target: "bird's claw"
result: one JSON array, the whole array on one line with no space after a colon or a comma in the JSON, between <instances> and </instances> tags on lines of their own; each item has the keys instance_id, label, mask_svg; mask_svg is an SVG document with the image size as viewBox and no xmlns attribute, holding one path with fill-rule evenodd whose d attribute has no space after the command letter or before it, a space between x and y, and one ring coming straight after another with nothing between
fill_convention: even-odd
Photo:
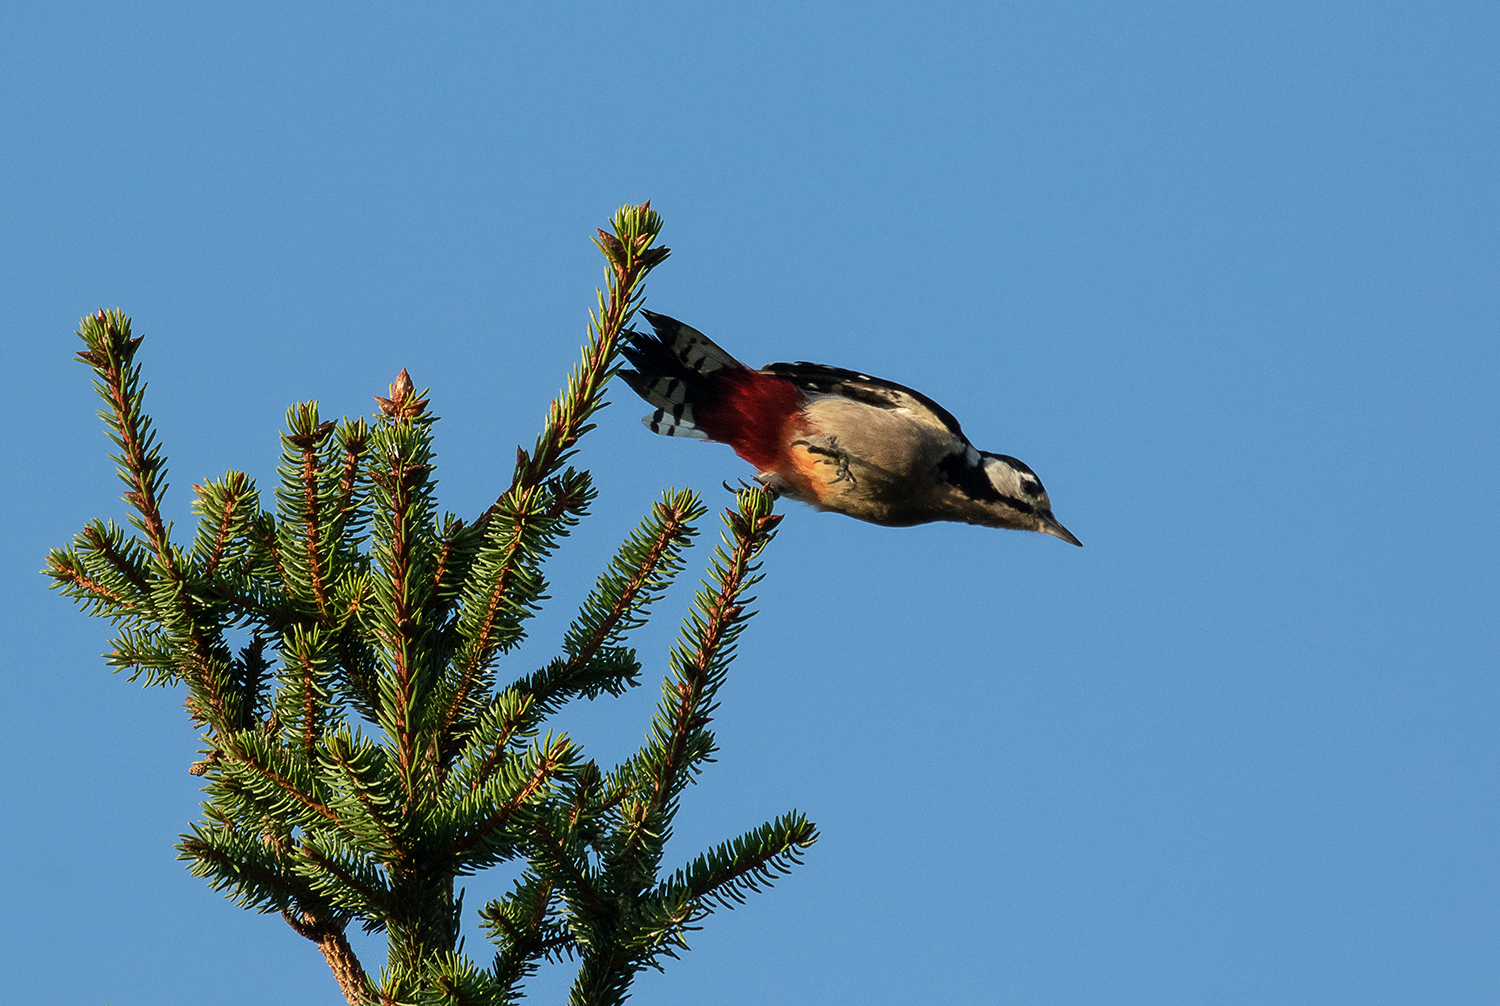
<instances>
[{"instance_id":1,"label":"bird's claw","mask_svg":"<svg viewBox=\"0 0 1500 1006\"><path fill-rule=\"evenodd\" d=\"M850 470L850 454L837 446L836 438L830 436L825 447L804 439L793 441L793 446L802 446L811 454L820 455L832 460L818 462L828 464L837 464L838 468L835 476L829 484L847 481L851 489L857 487L857 481Z\"/></svg>"},{"instance_id":2,"label":"bird's claw","mask_svg":"<svg viewBox=\"0 0 1500 1006\"><path fill-rule=\"evenodd\" d=\"M738 487L732 486L726 481L722 482L723 488L732 493L737 493L741 491L763 491L771 494L773 498L779 498L781 493L761 479L769 477L757 476L754 484L749 483L742 479L738 481Z\"/></svg>"}]
</instances>

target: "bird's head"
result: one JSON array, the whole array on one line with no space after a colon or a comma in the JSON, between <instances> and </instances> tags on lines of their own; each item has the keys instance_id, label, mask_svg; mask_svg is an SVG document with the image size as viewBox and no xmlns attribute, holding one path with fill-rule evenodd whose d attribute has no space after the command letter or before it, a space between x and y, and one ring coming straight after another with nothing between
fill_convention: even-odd
<instances>
[{"instance_id":1,"label":"bird's head","mask_svg":"<svg viewBox=\"0 0 1500 1006\"><path fill-rule=\"evenodd\" d=\"M1027 465L1014 457L981 452L983 472L992 491L975 501L991 520L976 519L973 523L989 523L995 526L1031 530L1051 535L1077 546L1083 544L1053 517L1049 498L1039 478Z\"/></svg>"}]
</instances>

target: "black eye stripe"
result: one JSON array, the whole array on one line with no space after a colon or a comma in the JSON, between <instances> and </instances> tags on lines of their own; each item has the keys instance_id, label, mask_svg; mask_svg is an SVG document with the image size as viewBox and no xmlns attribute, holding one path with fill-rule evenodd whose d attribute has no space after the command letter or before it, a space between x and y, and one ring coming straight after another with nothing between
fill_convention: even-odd
<instances>
[{"instance_id":1,"label":"black eye stripe","mask_svg":"<svg viewBox=\"0 0 1500 1006\"><path fill-rule=\"evenodd\" d=\"M946 456L939 463L938 468L948 481L970 498L979 501L1000 503L1024 514L1036 514L1036 506L1028 501L1006 495L997 490L982 467L971 465L962 452ZM1038 481L1037 486L1039 492L1041 486Z\"/></svg>"},{"instance_id":2,"label":"black eye stripe","mask_svg":"<svg viewBox=\"0 0 1500 1006\"><path fill-rule=\"evenodd\" d=\"M1022 513L1029 514L1034 514L1036 510L1035 506L1028 502L1012 497L1000 495L997 500L1005 505Z\"/></svg>"}]
</instances>

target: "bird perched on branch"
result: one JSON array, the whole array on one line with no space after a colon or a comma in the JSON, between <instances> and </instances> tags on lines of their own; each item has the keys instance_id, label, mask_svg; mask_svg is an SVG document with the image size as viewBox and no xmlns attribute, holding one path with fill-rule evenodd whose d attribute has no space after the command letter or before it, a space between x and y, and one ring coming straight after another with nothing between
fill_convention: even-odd
<instances>
[{"instance_id":1,"label":"bird perched on branch","mask_svg":"<svg viewBox=\"0 0 1500 1006\"><path fill-rule=\"evenodd\" d=\"M1014 457L980 451L971 445L953 416L929 398L904 386L848 370L804 362L771 364L756 371L744 365L698 331L670 317L643 311L655 334L630 331L622 353L634 370L622 370L619 376L656 410L642 420L656 434L724 442L759 471L756 479L769 490L818 507L880 525L906 526L942 520L1041 532L1080 546L1081 542L1053 517L1049 497L1032 469Z\"/></svg>"}]
</instances>

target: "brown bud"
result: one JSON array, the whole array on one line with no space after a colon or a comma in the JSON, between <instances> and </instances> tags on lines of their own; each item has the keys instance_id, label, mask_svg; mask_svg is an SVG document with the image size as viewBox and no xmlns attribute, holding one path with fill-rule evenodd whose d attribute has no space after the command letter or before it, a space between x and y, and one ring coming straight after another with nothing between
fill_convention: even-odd
<instances>
[{"instance_id":1,"label":"brown bud","mask_svg":"<svg viewBox=\"0 0 1500 1006\"><path fill-rule=\"evenodd\" d=\"M407 370L403 367L394 384L390 385L391 397L398 402L410 397L414 387Z\"/></svg>"},{"instance_id":2,"label":"brown bud","mask_svg":"<svg viewBox=\"0 0 1500 1006\"><path fill-rule=\"evenodd\" d=\"M600 248L610 260L618 265L625 256L625 248L616 236L602 230L598 230Z\"/></svg>"},{"instance_id":3,"label":"brown bud","mask_svg":"<svg viewBox=\"0 0 1500 1006\"><path fill-rule=\"evenodd\" d=\"M389 386L390 398L374 396L384 415L398 419L410 419L421 415L427 404L427 399L418 400L414 391L414 386L406 369L404 367L397 377L396 381Z\"/></svg>"}]
</instances>

